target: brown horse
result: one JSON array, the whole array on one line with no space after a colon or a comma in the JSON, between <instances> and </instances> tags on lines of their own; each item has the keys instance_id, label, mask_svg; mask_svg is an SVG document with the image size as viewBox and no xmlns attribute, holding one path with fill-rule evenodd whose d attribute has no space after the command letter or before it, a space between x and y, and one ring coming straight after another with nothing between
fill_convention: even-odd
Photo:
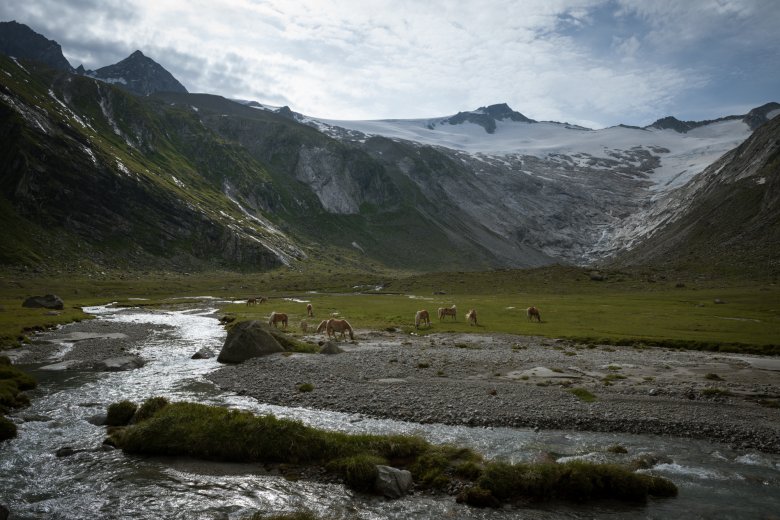
<instances>
[{"instance_id":1,"label":"brown horse","mask_svg":"<svg viewBox=\"0 0 780 520\"><path fill-rule=\"evenodd\" d=\"M416 312L415 317L415 329L419 329L420 325L424 323L430 328L430 319L429 312L424 309Z\"/></svg>"},{"instance_id":2,"label":"brown horse","mask_svg":"<svg viewBox=\"0 0 780 520\"><path fill-rule=\"evenodd\" d=\"M248 306L257 304L257 298L253 297L247 299L246 304Z\"/></svg>"},{"instance_id":3,"label":"brown horse","mask_svg":"<svg viewBox=\"0 0 780 520\"><path fill-rule=\"evenodd\" d=\"M273 311L269 318L269 326L273 325L274 327L278 327L277 323L281 322L283 327L283 328L287 328L288 322L288 315L284 313L280 313Z\"/></svg>"},{"instance_id":4,"label":"brown horse","mask_svg":"<svg viewBox=\"0 0 780 520\"><path fill-rule=\"evenodd\" d=\"M477 314L475 310L476 309L471 309L467 312L466 316L466 320L469 321L470 325L474 325L476 326L478 325L477 320Z\"/></svg>"},{"instance_id":5,"label":"brown horse","mask_svg":"<svg viewBox=\"0 0 780 520\"><path fill-rule=\"evenodd\" d=\"M539 310L536 307L532 306L527 309L527 316L529 320L529 321L533 321L535 318L537 322L541 323L541 319Z\"/></svg>"},{"instance_id":6,"label":"brown horse","mask_svg":"<svg viewBox=\"0 0 780 520\"><path fill-rule=\"evenodd\" d=\"M307 312L307 316L310 317L314 317L312 304L310 303L306 305Z\"/></svg>"},{"instance_id":7,"label":"brown horse","mask_svg":"<svg viewBox=\"0 0 780 520\"><path fill-rule=\"evenodd\" d=\"M308 324L306 320L302 320L300 323L300 327L301 331L305 333L308 332Z\"/></svg>"},{"instance_id":8,"label":"brown horse","mask_svg":"<svg viewBox=\"0 0 780 520\"><path fill-rule=\"evenodd\" d=\"M346 320L342 319L338 319L332 318L327 321L326 329L328 337L333 336L334 339L336 339L336 333L340 331L342 339L346 339L345 336L345 332L348 332L351 340L354 340L353 330L350 324Z\"/></svg>"},{"instance_id":9,"label":"brown horse","mask_svg":"<svg viewBox=\"0 0 780 520\"><path fill-rule=\"evenodd\" d=\"M316 330L317 334L318 333L326 332L328 320L322 320L319 324Z\"/></svg>"},{"instance_id":10,"label":"brown horse","mask_svg":"<svg viewBox=\"0 0 780 520\"><path fill-rule=\"evenodd\" d=\"M445 317L448 316L452 316L454 320L457 320L456 313L456 306L452 304L452 307L448 308L438 308L438 317L440 321Z\"/></svg>"},{"instance_id":11,"label":"brown horse","mask_svg":"<svg viewBox=\"0 0 780 520\"><path fill-rule=\"evenodd\" d=\"M252 297L248 298L246 304L247 306L252 305L256 305L259 303L263 303L267 301L267 298L261 296L259 297Z\"/></svg>"}]
</instances>

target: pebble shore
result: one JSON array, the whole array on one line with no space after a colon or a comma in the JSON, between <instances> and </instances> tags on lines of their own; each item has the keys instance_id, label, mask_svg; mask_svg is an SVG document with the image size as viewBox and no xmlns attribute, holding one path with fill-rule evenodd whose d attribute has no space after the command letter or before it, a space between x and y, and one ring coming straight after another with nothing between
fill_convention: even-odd
<instances>
[{"instance_id":1,"label":"pebble shore","mask_svg":"<svg viewBox=\"0 0 780 520\"><path fill-rule=\"evenodd\" d=\"M422 337L394 332L361 331L354 342L340 342L343 353L335 355L272 355L221 368L207 377L221 387L275 405L323 409L413 422L479 426L498 426L672 435L721 442L735 448L780 453L780 409L765 406L780 397L780 359L664 349L572 344L566 341L498 334L436 334ZM570 391L576 388L587 389L596 399L586 403ZM313 392L300 392L297 386L308 383L314 386ZM307 340L323 342L324 336L308 336Z\"/></svg>"}]
</instances>

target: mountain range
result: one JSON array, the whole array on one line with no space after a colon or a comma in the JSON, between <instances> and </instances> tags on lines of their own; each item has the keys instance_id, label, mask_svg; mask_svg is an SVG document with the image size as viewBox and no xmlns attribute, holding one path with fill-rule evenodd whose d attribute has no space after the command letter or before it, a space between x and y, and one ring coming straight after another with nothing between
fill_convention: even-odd
<instances>
[{"instance_id":1,"label":"mountain range","mask_svg":"<svg viewBox=\"0 0 780 520\"><path fill-rule=\"evenodd\" d=\"M775 269L773 244L778 244L778 147L780 136L780 104L769 103L744 114L697 122L665 117L644 128L621 125L596 131L567 123L535 121L501 103L437 118L409 120L355 121L320 120L279 107L188 92L167 70L138 51L116 64L89 71L69 65L58 44L13 21L0 24L0 168L0 217L5 224L0 261L6 264L125 267L266 269L314 262L325 265L383 266L416 270L473 269L540 266L553 263L637 265L750 267Z\"/></svg>"}]
</instances>

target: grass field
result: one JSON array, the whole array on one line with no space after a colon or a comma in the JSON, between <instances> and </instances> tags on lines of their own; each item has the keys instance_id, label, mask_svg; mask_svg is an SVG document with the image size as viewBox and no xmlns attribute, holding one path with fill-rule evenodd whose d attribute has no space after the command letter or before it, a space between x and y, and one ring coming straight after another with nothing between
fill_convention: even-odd
<instances>
[{"instance_id":1,"label":"grass field","mask_svg":"<svg viewBox=\"0 0 780 520\"><path fill-rule=\"evenodd\" d=\"M25 327L44 326L86 317L77 307L114 301L127 305L161 305L185 302L181 298L209 295L239 301L251 296L267 296L268 302L247 308L243 303L225 304L220 310L240 318L265 319L273 311L289 313L291 329L297 331L299 321L305 318L305 301L313 303L316 318L307 320L311 325L335 313L349 320L354 328L383 329L393 327L412 333L414 313L423 307L431 312L432 327L418 332L495 332L569 338L587 342L631 342L716 350L718 345L740 350L742 345L755 352L780 353L780 287L772 283L738 280L701 279L642 271L607 273L605 281L593 282L584 269L557 266L543 269L468 273L440 273L420 275L315 272L306 273L284 270L260 274L221 273L132 275L113 273L87 279L75 277L31 277L5 273L0 279L0 335L7 346L20 337ZM28 296L53 292L65 300L66 310L59 316L45 316L45 310L21 308L21 301ZM438 321L436 308L454 305L458 308L458 321ZM543 323L530 323L524 313L530 304L540 308ZM469 308L477 309L479 326L468 326L464 317Z\"/></svg>"}]
</instances>

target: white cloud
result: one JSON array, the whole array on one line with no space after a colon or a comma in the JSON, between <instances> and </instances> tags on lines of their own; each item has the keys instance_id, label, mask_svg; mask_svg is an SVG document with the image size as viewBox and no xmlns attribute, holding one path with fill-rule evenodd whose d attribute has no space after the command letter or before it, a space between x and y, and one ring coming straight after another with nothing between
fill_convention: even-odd
<instances>
[{"instance_id":1,"label":"white cloud","mask_svg":"<svg viewBox=\"0 0 780 520\"><path fill-rule=\"evenodd\" d=\"M718 79L711 69L685 57L698 52L702 41L708 43L711 52L731 52L737 47L748 53L754 48L777 48L778 11L769 0L678 1L674 0L578 0L402 1L189 0L134 0L109 5L95 0L62 3L39 0L12 0L0 8L0 16L13 12L18 20L61 42L68 57L91 61L84 64L90 69L113 63L138 48L170 70L190 90L273 103L286 102L295 110L320 117L344 119L436 116L502 101L536 119L565 119L575 123L604 125L656 118L668 113L682 94L703 88ZM76 44L84 39L103 49L91 51ZM80 53L68 55L69 44ZM716 34L726 42L721 50ZM110 62L95 62L113 56Z\"/></svg>"}]
</instances>

